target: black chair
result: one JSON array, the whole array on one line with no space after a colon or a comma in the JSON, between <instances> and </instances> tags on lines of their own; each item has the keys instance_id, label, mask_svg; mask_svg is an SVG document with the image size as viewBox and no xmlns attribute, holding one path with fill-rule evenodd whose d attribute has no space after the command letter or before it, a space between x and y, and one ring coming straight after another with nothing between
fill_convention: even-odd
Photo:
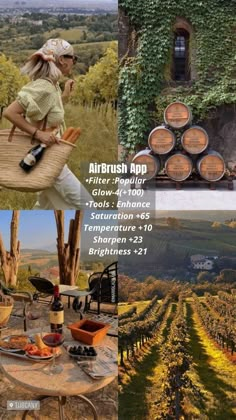
<instances>
[{"instance_id":1,"label":"black chair","mask_svg":"<svg viewBox=\"0 0 236 420\"><path fill-rule=\"evenodd\" d=\"M49 297L51 297L51 301L52 300L54 292L54 285L50 280L40 277L35 276L31 276L27 278L33 286L36 290L37 291L33 293L33 300L36 300L41 303L49 303L48 298Z\"/></svg>"},{"instance_id":2,"label":"black chair","mask_svg":"<svg viewBox=\"0 0 236 420\"><path fill-rule=\"evenodd\" d=\"M13 308L13 310L11 314L11 317L16 318L22 318L23 320L24 327L24 331L27 331L27 325L26 308L27 304L31 303L33 301L33 297L32 294L26 291L23 291L7 287L1 279L0 281L0 289L5 295L9 295L13 298L14 302L20 302L21 304L19 309Z\"/></svg>"},{"instance_id":3,"label":"black chair","mask_svg":"<svg viewBox=\"0 0 236 420\"><path fill-rule=\"evenodd\" d=\"M101 303L115 305L115 308L117 308L118 300L118 271L117 262L113 262L105 268L103 272L96 272L91 275L88 280L89 288L88 294L85 298L85 305L84 312L95 312L99 315L101 311ZM91 304L96 301L96 309L92 309ZM103 313L108 313L110 311L102 310Z\"/></svg>"}]
</instances>

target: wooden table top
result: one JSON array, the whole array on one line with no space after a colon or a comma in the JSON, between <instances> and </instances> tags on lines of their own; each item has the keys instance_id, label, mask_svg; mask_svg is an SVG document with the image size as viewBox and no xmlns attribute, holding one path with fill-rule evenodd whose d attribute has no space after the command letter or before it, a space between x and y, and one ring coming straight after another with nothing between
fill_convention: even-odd
<instances>
[{"instance_id":1,"label":"wooden table top","mask_svg":"<svg viewBox=\"0 0 236 420\"><path fill-rule=\"evenodd\" d=\"M59 292L60 294L66 292L70 293L69 292L77 291L79 290L78 286L62 285L61 283L59 286Z\"/></svg>"},{"instance_id":2,"label":"wooden table top","mask_svg":"<svg viewBox=\"0 0 236 420\"><path fill-rule=\"evenodd\" d=\"M99 379L93 379L81 369L76 360L70 357L63 346L61 346L62 353L55 361L63 366L63 370L60 374L50 375L46 374L43 369L48 363L52 363L52 361L42 362L36 362L32 360L26 360L15 357L11 355L0 354L0 368L7 378L14 383L30 390L40 395L55 396L73 396L81 394L85 394L93 392L104 387L114 380L116 375ZM114 340L110 339L109 337L105 337L103 341L98 345L97 352L99 357L99 346L107 346L116 351L117 351L117 345ZM85 344L74 341L69 337L70 344L79 345L86 345ZM32 335L30 331L27 334Z\"/></svg>"}]
</instances>

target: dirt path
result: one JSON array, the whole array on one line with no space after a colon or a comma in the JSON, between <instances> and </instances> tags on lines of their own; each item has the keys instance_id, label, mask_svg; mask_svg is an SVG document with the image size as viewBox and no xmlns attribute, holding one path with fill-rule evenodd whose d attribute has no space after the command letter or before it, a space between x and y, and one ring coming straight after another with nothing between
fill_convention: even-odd
<instances>
[{"instance_id":1,"label":"dirt path","mask_svg":"<svg viewBox=\"0 0 236 420\"><path fill-rule=\"evenodd\" d=\"M152 346L145 350L145 353L143 359L135 365L135 373L128 384L123 387L123 393L120 394L119 401L119 420L151 420L156 418L155 411L157 397L160 393L161 386L164 367L161 360L160 353L160 347L165 343L168 333L176 308L176 304L172 303L167 310L156 339Z\"/></svg>"},{"instance_id":2,"label":"dirt path","mask_svg":"<svg viewBox=\"0 0 236 420\"><path fill-rule=\"evenodd\" d=\"M193 368L190 374L194 383L201 390L202 398L195 401L197 413L194 417L196 419L222 420L223 419L231 420L236 419L236 367L230 362L222 351L217 348L212 340L208 336L199 319L192 303L187 303L187 319L189 330L190 340L189 347L189 351L193 359Z\"/></svg>"}]
</instances>

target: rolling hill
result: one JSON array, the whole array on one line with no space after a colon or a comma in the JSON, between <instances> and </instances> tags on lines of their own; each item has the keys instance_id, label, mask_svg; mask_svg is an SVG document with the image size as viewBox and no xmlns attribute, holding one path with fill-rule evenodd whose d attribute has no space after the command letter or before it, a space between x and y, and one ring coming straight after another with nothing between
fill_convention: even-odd
<instances>
[{"instance_id":1,"label":"rolling hill","mask_svg":"<svg viewBox=\"0 0 236 420\"><path fill-rule=\"evenodd\" d=\"M132 257L123 256L119 258L120 272L130 276L135 277L141 281L148 275L156 275L161 271L167 278L171 272L173 277L174 272L180 270L186 270L189 268L191 255L199 254L210 257L215 257L219 258L225 256L230 257L234 257L236 253L236 230L224 224L220 224L218 228L213 228L213 221L203 220L178 219L180 224L179 228L173 228L166 223L166 217L157 219L153 219L148 222L153 224L153 228L151 232L146 232L142 231L143 241L140 247L147 248L147 254L143 256L132 254ZM137 244L128 246L133 249L137 248ZM126 244L130 244L128 236Z\"/></svg>"}]
</instances>

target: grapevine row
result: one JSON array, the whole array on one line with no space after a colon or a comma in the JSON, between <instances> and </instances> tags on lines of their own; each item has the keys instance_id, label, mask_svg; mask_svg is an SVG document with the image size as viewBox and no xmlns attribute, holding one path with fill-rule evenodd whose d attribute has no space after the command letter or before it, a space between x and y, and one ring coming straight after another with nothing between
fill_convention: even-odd
<instances>
[{"instance_id":1,"label":"grapevine row","mask_svg":"<svg viewBox=\"0 0 236 420\"><path fill-rule=\"evenodd\" d=\"M191 365L191 358L188 353L187 348L188 337L186 319L185 321L184 307L182 297L180 294L176 317L172 323L168 339L163 351L163 360L166 366L167 371L163 385L163 390L159 407L159 416L156 418L165 419L180 419L183 414L182 404L183 396L183 390L190 385L190 381L186 373Z\"/></svg>"},{"instance_id":2,"label":"grapevine row","mask_svg":"<svg viewBox=\"0 0 236 420\"><path fill-rule=\"evenodd\" d=\"M223 348L227 347L227 350L231 349L231 354L233 355L236 345L236 324L234 318L220 318L216 316L208 309L206 305L202 304L196 295L194 295L195 306L202 323L211 337Z\"/></svg>"},{"instance_id":3,"label":"grapevine row","mask_svg":"<svg viewBox=\"0 0 236 420\"><path fill-rule=\"evenodd\" d=\"M218 295L220 299L230 304L234 304L235 306L236 302L236 298L235 289L233 289L232 292L232 294L227 293L222 291L218 292Z\"/></svg>"},{"instance_id":4,"label":"grapevine row","mask_svg":"<svg viewBox=\"0 0 236 420\"><path fill-rule=\"evenodd\" d=\"M133 315L137 313L137 308L138 307L134 306L132 307L127 311L123 313L120 315L119 316L119 322L123 321L124 320L128 319L133 316Z\"/></svg>"},{"instance_id":5,"label":"grapevine row","mask_svg":"<svg viewBox=\"0 0 236 420\"><path fill-rule=\"evenodd\" d=\"M132 322L143 321L145 318L149 316L149 312L150 314L155 306L156 308L156 304L158 304L158 298L156 295L151 301L140 313L133 316L132 317ZM131 321L130 319L126 318L122 320L121 321L119 317L119 327L123 326L127 323Z\"/></svg>"},{"instance_id":6,"label":"grapevine row","mask_svg":"<svg viewBox=\"0 0 236 420\"><path fill-rule=\"evenodd\" d=\"M218 299L214 297L208 293L205 293L205 299L208 305L212 308L222 317L233 318L236 320L236 309L235 305L232 304L234 303L229 303L220 299Z\"/></svg>"},{"instance_id":7,"label":"grapevine row","mask_svg":"<svg viewBox=\"0 0 236 420\"><path fill-rule=\"evenodd\" d=\"M142 314L142 320L138 316L132 318L131 321L121 326L119 324L119 342L120 360L120 364L123 365L124 363L124 359L125 353L128 360L130 355L134 356L136 351L143 346L145 342L152 338L155 334L159 326L162 319L171 299L171 295L167 295L161 306L158 302L158 299L156 298L151 310L150 309L144 318ZM136 318L138 319L135 322L133 319Z\"/></svg>"}]
</instances>

